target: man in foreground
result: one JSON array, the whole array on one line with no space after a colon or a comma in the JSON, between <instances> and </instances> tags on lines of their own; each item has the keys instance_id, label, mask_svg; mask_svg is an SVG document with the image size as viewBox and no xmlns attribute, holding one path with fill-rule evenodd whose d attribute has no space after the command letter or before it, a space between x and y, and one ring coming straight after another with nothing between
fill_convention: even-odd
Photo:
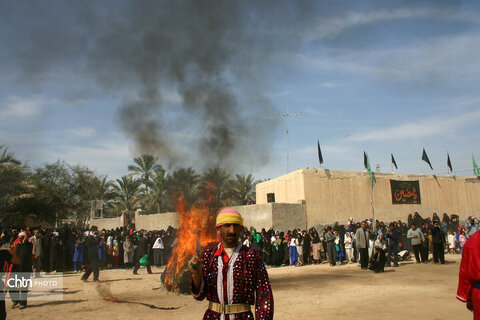
<instances>
[{"instance_id":1,"label":"man in foreground","mask_svg":"<svg viewBox=\"0 0 480 320\"><path fill-rule=\"evenodd\" d=\"M88 266L84 274L81 278L82 281L86 282L92 272L93 272L93 281L98 282L99 280L99 272L100 262L98 256L98 246L99 242L98 235L98 228L92 225L90 233L87 239L86 246L86 250L88 258Z\"/></svg>"},{"instance_id":2,"label":"man in foreground","mask_svg":"<svg viewBox=\"0 0 480 320\"><path fill-rule=\"evenodd\" d=\"M140 259L146 255L150 255L150 249L147 237L148 233L147 231L143 231L142 236L139 241L138 244L137 252L136 253L137 257L136 258L136 262L135 266L133 270L133 274L138 274L137 271L139 270L140 266ZM147 272L150 274L152 274L151 266L149 260L146 266Z\"/></svg>"},{"instance_id":3,"label":"man in foreground","mask_svg":"<svg viewBox=\"0 0 480 320\"><path fill-rule=\"evenodd\" d=\"M195 254L187 265L192 273L192 294L194 298L201 301L206 297L209 301L209 306L202 319L219 319L223 320L244 319L252 319L251 305L255 305L255 319L273 319L274 305L272 291L268 275L263 262L255 250L242 245L238 240L243 228L243 219L237 210L227 208L220 211L216 220L217 235L220 241L218 245L207 247L199 257Z\"/></svg>"},{"instance_id":4,"label":"man in foreground","mask_svg":"<svg viewBox=\"0 0 480 320\"><path fill-rule=\"evenodd\" d=\"M24 309L27 307L27 303L28 285L26 281L31 278L32 266L32 250L33 246L28 240L28 234L25 232L21 232L18 236L19 241L16 248L16 254L19 259L18 269L17 267L15 271L19 272L18 277L23 280L18 287L8 285L11 299L13 303L12 307L16 307L19 303L20 305L19 309ZM15 273L13 273L13 277L16 278Z\"/></svg>"},{"instance_id":5,"label":"man in foreground","mask_svg":"<svg viewBox=\"0 0 480 320\"><path fill-rule=\"evenodd\" d=\"M369 235L367 230L365 221L362 221L361 226L361 228L357 229L356 232L355 236L358 250L360 254L360 258L361 268L365 270L367 270L368 266L369 256L368 257L369 239Z\"/></svg>"},{"instance_id":6,"label":"man in foreground","mask_svg":"<svg viewBox=\"0 0 480 320\"><path fill-rule=\"evenodd\" d=\"M14 248L12 247L8 248L2 247L0 250L0 266L3 266L2 267L6 264L20 264L20 260L16 253ZM4 277L0 277L0 319L6 319L7 316L5 304L5 284L2 279Z\"/></svg>"},{"instance_id":7,"label":"man in foreground","mask_svg":"<svg viewBox=\"0 0 480 320\"><path fill-rule=\"evenodd\" d=\"M474 316L474 320L480 320L480 231L476 231L467 241L463 249L462 258L459 273L459 280L456 299L466 303L466 307L471 311L473 311Z\"/></svg>"}]
</instances>

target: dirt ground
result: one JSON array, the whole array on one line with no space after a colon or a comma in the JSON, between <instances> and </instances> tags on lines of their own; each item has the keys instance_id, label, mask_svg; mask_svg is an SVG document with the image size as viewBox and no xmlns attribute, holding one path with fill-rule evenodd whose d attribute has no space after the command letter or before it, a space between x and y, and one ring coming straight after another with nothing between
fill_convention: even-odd
<instances>
[{"instance_id":1,"label":"dirt ground","mask_svg":"<svg viewBox=\"0 0 480 320\"><path fill-rule=\"evenodd\" d=\"M275 319L386 319L473 319L472 314L455 298L460 260L459 255L446 255L447 264L416 264L412 262L404 262L397 268L386 268L385 273L379 274L361 270L357 264L353 264L331 267L327 264L296 267L269 268L275 304ZM102 270L100 274L101 284L80 281L81 274L68 273L64 274L64 292L63 301L29 301L27 309L12 309L12 302L7 298L7 319L95 319L99 317L106 319L201 319L208 302L197 302L190 296L167 292L161 287L160 276L163 269L153 268L154 274L148 275L145 269L141 269L138 276L127 270ZM117 303L103 300L100 292L109 292L118 299L127 299L138 303ZM162 309L169 307L178 308L173 310Z\"/></svg>"}]
</instances>

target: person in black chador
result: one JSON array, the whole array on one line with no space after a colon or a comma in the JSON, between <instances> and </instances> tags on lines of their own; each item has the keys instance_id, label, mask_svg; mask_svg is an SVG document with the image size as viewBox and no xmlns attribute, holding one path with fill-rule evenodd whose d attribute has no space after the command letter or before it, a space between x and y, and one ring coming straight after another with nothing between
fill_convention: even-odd
<instances>
[{"instance_id":1,"label":"person in black chador","mask_svg":"<svg viewBox=\"0 0 480 320\"><path fill-rule=\"evenodd\" d=\"M436 264L440 260L441 264L445 264L444 253L444 246L446 241L445 238L443 231L440 229L439 225L439 221L435 221L434 226L431 230L432 235L433 255L434 261Z\"/></svg>"},{"instance_id":2,"label":"person in black chador","mask_svg":"<svg viewBox=\"0 0 480 320\"><path fill-rule=\"evenodd\" d=\"M87 238L86 243L86 249L83 251L88 254L83 258L89 260L85 260L88 264L84 274L81 278L81 280L86 282L91 273L93 272L93 281L99 281L99 270L100 262L98 258L98 245L99 241L98 232L98 228L92 225L90 233Z\"/></svg>"},{"instance_id":3,"label":"person in black chador","mask_svg":"<svg viewBox=\"0 0 480 320\"><path fill-rule=\"evenodd\" d=\"M147 237L148 233L144 230L142 237L139 239L138 246L136 253L136 260L135 258L136 263L134 268L133 270L133 274L137 274L137 272L140 267L140 259L146 255L148 254L150 257L149 250L150 248ZM148 274L152 274L151 268L150 266L150 262L149 260L146 266L147 270Z\"/></svg>"},{"instance_id":4,"label":"person in black chador","mask_svg":"<svg viewBox=\"0 0 480 320\"><path fill-rule=\"evenodd\" d=\"M58 259L60 248L58 236L54 234L51 238L50 245L50 271L56 271L58 268Z\"/></svg>"},{"instance_id":5,"label":"person in black chador","mask_svg":"<svg viewBox=\"0 0 480 320\"><path fill-rule=\"evenodd\" d=\"M310 264L311 260L311 238L310 233L307 233L305 229L303 232L304 239L303 242L303 260L304 264Z\"/></svg>"},{"instance_id":6,"label":"person in black chador","mask_svg":"<svg viewBox=\"0 0 480 320\"><path fill-rule=\"evenodd\" d=\"M383 235L379 235L378 239L374 241L374 253L371 259L371 264L369 268L371 270L375 271L376 273L383 272L384 272L385 260L385 252L387 248L387 244L383 237Z\"/></svg>"}]
</instances>

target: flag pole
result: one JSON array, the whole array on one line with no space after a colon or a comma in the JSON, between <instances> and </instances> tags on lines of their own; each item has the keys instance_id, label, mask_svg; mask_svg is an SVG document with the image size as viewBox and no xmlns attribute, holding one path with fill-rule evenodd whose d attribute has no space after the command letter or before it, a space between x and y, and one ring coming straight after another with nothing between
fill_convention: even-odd
<instances>
[{"instance_id":1,"label":"flag pole","mask_svg":"<svg viewBox=\"0 0 480 320\"><path fill-rule=\"evenodd\" d=\"M374 184L371 184L371 202L372 208L373 226L373 231L377 232L376 231L376 227L375 210L375 206L374 189Z\"/></svg>"}]
</instances>

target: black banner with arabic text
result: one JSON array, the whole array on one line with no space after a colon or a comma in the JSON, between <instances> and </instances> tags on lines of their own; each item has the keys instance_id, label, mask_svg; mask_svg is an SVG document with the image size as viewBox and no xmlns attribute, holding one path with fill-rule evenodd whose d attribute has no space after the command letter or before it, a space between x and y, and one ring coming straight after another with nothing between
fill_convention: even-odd
<instances>
[{"instance_id":1,"label":"black banner with arabic text","mask_svg":"<svg viewBox=\"0 0 480 320\"><path fill-rule=\"evenodd\" d=\"M418 180L414 181L404 181L390 180L392 196L392 204L421 204L420 189Z\"/></svg>"}]
</instances>

